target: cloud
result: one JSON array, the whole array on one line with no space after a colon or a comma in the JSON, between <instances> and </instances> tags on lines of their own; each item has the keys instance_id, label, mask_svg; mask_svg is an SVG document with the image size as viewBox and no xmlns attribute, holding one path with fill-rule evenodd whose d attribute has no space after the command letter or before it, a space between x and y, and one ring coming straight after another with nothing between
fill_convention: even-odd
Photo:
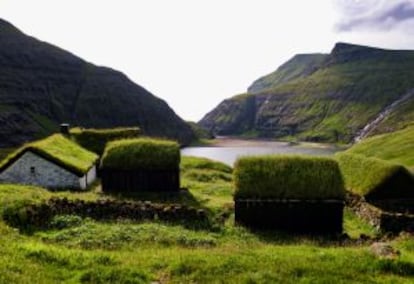
<instances>
[{"instance_id":1,"label":"cloud","mask_svg":"<svg viewBox=\"0 0 414 284\"><path fill-rule=\"evenodd\" d=\"M413 27L414 21L414 0L397 0L393 1L377 0L336 0L335 4L340 14L341 18L335 27L338 31L369 30L392 30L408 24Z\"/></svg>"}]
</instances>

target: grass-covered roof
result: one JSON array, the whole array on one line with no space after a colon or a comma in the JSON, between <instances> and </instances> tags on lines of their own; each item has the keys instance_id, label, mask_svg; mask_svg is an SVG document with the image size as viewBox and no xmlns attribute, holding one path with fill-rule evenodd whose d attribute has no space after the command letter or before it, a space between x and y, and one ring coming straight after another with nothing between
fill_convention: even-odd
<instances>
[{"instance_id":1,"label":"grass-covered roof","mask_svg":"<svg viewBox=\"0 0 414 284\"><path fill-rule=\"evenodd\" d=\"M30 151L64 168L74 173L79 176L83 176L95 163L98 159L97 155L87 150L60 134L54 134L42 140L37 141L24 145L20 148L12 153L4 160L0 163L0 171L6 168L27 151Z\"/></svg>"},{"instance_id":2,"label":"grass-covered roof","mask_svg":"<svg viewBox=\"0 0 414 284\"><path fill-rule=\"evenodd\" d=\"M375 136L367 138L348 149L346 153L359 154L369 157L374 157L389 161L409 167L414 173L414 125L413 125L402 130Z\"/></svg>"},{"instance_id":3,"label":"grass-covered roof","mask_svg":"<svg viewBox=\"0 0 414 284\"><path fill-rule=\"evenodd\" d=\"M125 139L109 142L106 147L101 162L101 167L105 169L130 170L153 170L178 169L180 161L180 151L179 144L173 141L144 138L138 138L136 139Z\"/></svg>"},{"instance_id":4,"label":"grass-covered roof","mask_svg":"<svg viewBox=\"0 0 414 284\"><path fill-rule=\"evenodd\" d=\"M104 152L105 146L107 142L120 139L131 138L135 138L139 136L141 132L138 127L115 127L117 128L101 129L96 129L90 128L86 129L82 128L74 128L70 129L70 134L71 138L83 147L87 149L100 155Z\"/></svg>"},{"instance_id":5,"label":"grass-covered roof","mask_svg":"<svg viewBox=\"0 0 414 284\"><path fill-rule=\"evenodd\" d=\"M368 158L362 155L343 153L337 153L336 157L339 163L341 171L343 175L345 183L347 189L353 192L369 198L377 198L381 199L388 198L403 198L407 197L414 198L414 179L411 173L403 166L379 159L375 158Z\"/></svg>"},{"instance_id":6,"label":"grass-covered roof","mask_svg":"<svg viewBox=\"0 0 414 284\"><path fill-rule=\"evenodd\" d=\"M341 174L337 162L333 159L321 157L315 157L274 155L272 156L261 156L243 157L238 159L235 164L234 170L235 194L235 198L282 199L344 199L344 186Z\"/></svg>"}]
</instances>

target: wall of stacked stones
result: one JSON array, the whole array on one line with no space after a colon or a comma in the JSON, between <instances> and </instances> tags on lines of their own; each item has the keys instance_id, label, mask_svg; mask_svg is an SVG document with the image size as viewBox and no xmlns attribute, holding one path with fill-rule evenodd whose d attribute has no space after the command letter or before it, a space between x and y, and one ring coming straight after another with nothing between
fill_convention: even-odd
<instances>
[{"instance_id":1,"label":"wall of stacked stones","mask_svg":"<svg viewBox=\"0 0 414 284\"><path fill-rule=\"evenodd\" d=\"M72 188L76 189L80 188L80 181L78 176L55 164L29 151L26 152L17 160L0 174L0 181L4 182L17 183L40 186L50 188Z\"/></svg>"}]
</instances>

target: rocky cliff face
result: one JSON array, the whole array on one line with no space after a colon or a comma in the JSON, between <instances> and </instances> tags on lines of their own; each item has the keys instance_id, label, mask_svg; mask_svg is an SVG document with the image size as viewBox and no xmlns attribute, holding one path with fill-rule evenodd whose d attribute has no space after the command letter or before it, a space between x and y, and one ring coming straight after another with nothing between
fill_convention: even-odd
<instances>
[{"instance_id":1,"label":"rocky cliff face","mask_svg":"<svg viewBox=\"0 0 414 284\"><path fill-rule=\"evenodd\" d=\"M386 50L343 43L338 43L329 55L315 54L295 56L274 72L254 82L248 93L225 100L199 122L201 126L212 129L219 135L253 134L259 137L278 137L294 136L302 140L333 142L350 142L364 127L395 102L399 100L414 87L414 51L404 51ZM414 96L406 99L395 107L381 121L371 133L381 133L403 128L414 121ZM255 106L243 113L243 102L240 98L249 98L249 104Z\"/></svg>"},{"instance_id":2,"label":"rocky cliff face","mask_svg":"<svg viewBox=\"0 0 414 284\"><path fill-rule=\"evenodd\" d=\"M79 126L90 127L138 126L148 135L166 137L179 140L183 144L189 143L193 138L193 133L190 127L174 113L166 103L130 80L124 74L109 68L95 66L64 50L26 35L21 32L9 23L0 19L0 124L0 147L15 145L47 135L56 130L59 123L64 122Z\"/></svg>"}]
</instances>

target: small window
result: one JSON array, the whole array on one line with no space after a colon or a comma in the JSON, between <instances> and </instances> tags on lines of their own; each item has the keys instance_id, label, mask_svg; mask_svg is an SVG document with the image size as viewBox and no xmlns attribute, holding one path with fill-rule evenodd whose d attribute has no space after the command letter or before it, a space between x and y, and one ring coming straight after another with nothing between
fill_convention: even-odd
<instances>
[{"instance_id":1,"label":"small window","mask_svg":"<svg viewBox=\"0 0 414 284\"><path fill-rule=\"evenodd\" d=\"M33 166L30 167L30 172L31 174L35 174L35 167Z\"/></svg>"}]
</instances>

